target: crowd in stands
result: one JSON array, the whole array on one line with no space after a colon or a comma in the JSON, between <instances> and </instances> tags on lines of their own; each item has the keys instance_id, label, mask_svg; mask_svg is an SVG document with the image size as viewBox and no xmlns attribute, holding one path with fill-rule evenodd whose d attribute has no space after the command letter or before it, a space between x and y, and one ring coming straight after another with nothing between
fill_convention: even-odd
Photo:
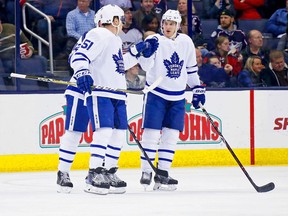
<instances>
[{"instance_id":1,"label":"crowd in stands","mask_svg":"<svg viewBox=\"0 0 288 216\"><path fill-rule=\"evenodd\" d=\"M192 0L192 24L192 33L191 37L195 45L200 78L204 85L211 88L236 87L256 87L279 86L288 86L288 44L287 36L288 26L287 22L288 0ZM74 45L84 33L95 27L94 18L96 9L94 0L25 0L48 16L52 24L53 54L56 60L66 60ZM123 53L127 52L130 46L144 40L149 35L161 32L161 16L168 9L178 9L182 17L180 33L188 34L187 0L100 0L100 6L113 3L121 7L124 11L126 21L120 34L123 44ZM13 66L7 67L2 67L5 62L5 56L7 46L5 36L1 29L7 25L11 25L15 21L10 17L14 8L13 1L7 0L0 0L0 11L2 23L0 27L0 73L10 73L14 70ZM46 40L48 36L47 20L33 11L29 11L27 24L33 31ZM138 65L126 72L127 88L143 88L145 81L145 72ZM21 44L27 42L31 55L25 59L37 58L37 41L25 32L21 30ZM246 20L263 20L265 24L265 32L256 27L248 31L239 27L239 23ZM207 20L213 20L217 21L211 30L212 34L208 36L203 34L206 26L201 23ZM43 49L43 57L40 55L41 61L48 57L47 49ZM26 2L21 0L21 4Z\"/></svg>"}]
</instances>

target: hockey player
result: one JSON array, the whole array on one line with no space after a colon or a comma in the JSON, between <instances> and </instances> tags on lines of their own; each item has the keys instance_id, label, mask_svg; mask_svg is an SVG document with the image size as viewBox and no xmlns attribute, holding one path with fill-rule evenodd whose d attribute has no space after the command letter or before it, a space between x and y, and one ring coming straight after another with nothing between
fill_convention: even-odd
<instances>
[{"instance_id":1,"label":"hockey player","mask_svg":"<svg viewBox=\"0 0 288 216\"><path fill-rule=\"evenodd\" d=\"M142 126L144 130L142 137L142 145L152 162L154 160L158 151L158 167L159 169L168 171L171 166L173 159L176 145L179 135L179 131L183 130L184 125L185 103L184 95L187 84L192 89L193 93L192 103L195 109L199 109L199 102L205 104L205 88L200 85L199 77L197 73L198 69L196 59L195 48L193 42L187 35L178 33L181 21L181 16L177 10L168 10L162 15L161 26L162 34L153 34L147 38L157 38L159 42L158 50L149 58L144 58L140 57L139 61L141 66L146 72L146 83L150 84L154 82L156 78L160 76L165 77L158 87L147 94L144 99L143 118L143 122ZM154 177L155 184L153 190L175 190L178 181L169 176L167 177L156 174ZM140 182L145 188L151 184L152 176L152 170L142 153L141 156L141 163L142 175ZM157 145L160 139L159 146Z\"/></svg>"},{"instance_id":2,"label":"hockey player","mask_svg":"<svg viewBox=\"0 0 288 216\"><path fill-rule=\"evenodd\" d=\"M59 153L59 162L57 178L57 183L59 187L58 192L70 192L73 186L70 180L69 173L82 133L86 131L88 122L90 119L94 131L93 138L93 142L90 146L90 153L89 170L86 180L86 186L85 191L98 194L117 193L124 193L127 184L116 175L118 161L122 145L125 141L125 133L127 126L126 101L126 94L117 92L95 89L91 92L91 85L95 85L126 89L125 70L137 63L135 56L143 55L149 57L158 47L156 40L149 40L154 42L150 44L149 41L137 43L131 50L132 55L128 52L123 59L122 50L122 42L118 34L122 27L121 20L124 14L123 10L114 5L106 5L97 12L95 16L95 20L96 28L101 22L101 28L97 28L91 30L80 38L70 56L69 59L70 64L74 71L73 81L76 80L78 88L69 85L65 93L67 102L67 110L65 128L66 132L62 138Z\"/></svg>"}]
</instances>

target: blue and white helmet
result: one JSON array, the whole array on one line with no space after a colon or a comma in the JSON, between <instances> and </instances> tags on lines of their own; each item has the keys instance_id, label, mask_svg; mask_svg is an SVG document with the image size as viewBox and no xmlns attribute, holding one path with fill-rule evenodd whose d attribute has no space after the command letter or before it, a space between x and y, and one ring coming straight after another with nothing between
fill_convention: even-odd
<instances>
[{"instance_id":1,"label":"blue and white helmet","mask_svg":"<svg viewBox=\"0 0 288 216\"><path fill-rule=\"evenodd\" d=\"M163 15L161 21L161 30L163 34L163 24L164 20L172 21L176 22L176 29L175 36L177 32L180 28L180 25L182 20L181 16L178 10L172 10L170 9L166 11Z\"/></svg>"},{"instance_id":2,"label":"blue and white helmet","mask_svg":"<svg viewBox=\"0 0 288 216\"><path fill-rule=\"evenodd\" d=\"M100 14L100 10L98 10L94 17L94 21L96 29L98 26L99 28Z\"/></svg>"}]
</instances>

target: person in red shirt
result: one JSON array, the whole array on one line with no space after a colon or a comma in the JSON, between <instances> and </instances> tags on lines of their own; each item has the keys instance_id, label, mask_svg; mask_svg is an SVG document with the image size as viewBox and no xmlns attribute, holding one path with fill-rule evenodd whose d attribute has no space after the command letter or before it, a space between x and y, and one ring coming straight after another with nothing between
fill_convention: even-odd
<instances>
[{"instance_id":1,"label":"person in red shirt","mask_svg":"<svg viewBox=\"0 0 288 216\"><path fill-rule=\"evenodd\" d=\"M263 6L264 6L265 0L234 0L234 7L236 11L237 17L239 19L262 19L261 15L260 14L257 9Z\"/></svg>"}]
</instances>

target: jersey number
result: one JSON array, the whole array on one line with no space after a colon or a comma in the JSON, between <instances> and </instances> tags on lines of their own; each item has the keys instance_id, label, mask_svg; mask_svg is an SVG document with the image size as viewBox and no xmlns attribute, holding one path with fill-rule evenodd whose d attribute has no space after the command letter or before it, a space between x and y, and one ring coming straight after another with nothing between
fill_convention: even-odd
<instances>
[{"instance_id":1,"label":"jersey number","mask_svg":"<svg viewBox=\"0 0 288 216\"><path fill-rule=\"evenodd\" d=\"M88 50L89 50L94 43L91 41L87 39L82 43L81 48Z\"/></svg>"}]
</instances>

